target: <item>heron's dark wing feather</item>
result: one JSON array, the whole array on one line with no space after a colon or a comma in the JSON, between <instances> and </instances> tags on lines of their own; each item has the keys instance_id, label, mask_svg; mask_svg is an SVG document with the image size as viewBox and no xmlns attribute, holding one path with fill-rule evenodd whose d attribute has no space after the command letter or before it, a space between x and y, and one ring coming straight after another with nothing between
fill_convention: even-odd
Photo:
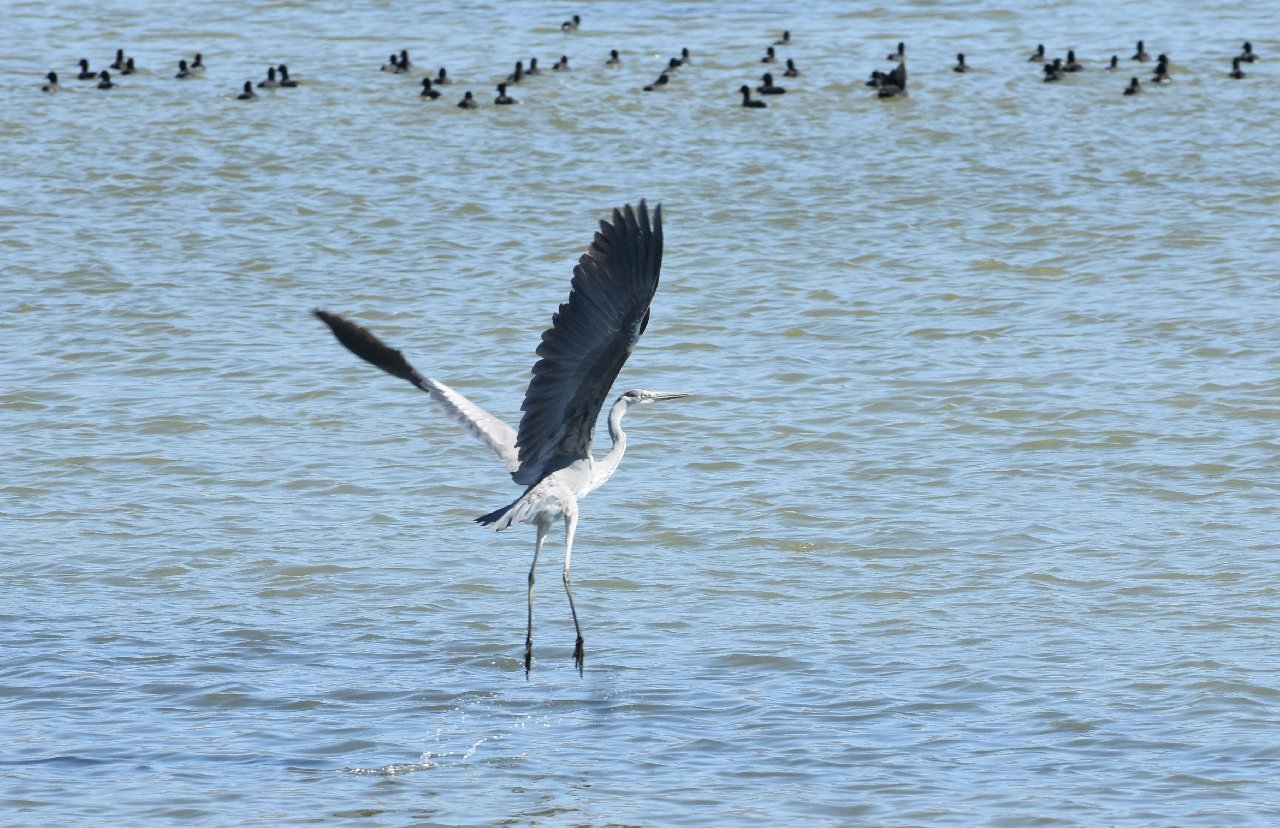
<instances>
[{"instance_id":1,"label":"heron's dark wing feather","mask_svg":"<svg viewBox=\"0 0 1280 828\"><path fill-rule=\"evenodd\" d=\"M317 309L314 314L328 325L338 340L355 355L393 375L408 381L427 393L449 416L492 449L510 472L515 472L518 467L515 431L504 422L472 402L457 391L438 381L422 375L410 365L401 352L388 346L366 329L338 315Z\"/></svg>"},{"instance_id":2,"label":"heron's dark wing feather","mask_svg":"<svg viewBox=\"0 0 1280 828\"><path fill-rule=\"evenodd\" d=\"M517 441L519 468L512 474L516 483L532 485L545 476L589 455L594 428L606 396L648 322L650 304L658 286L663 247L660 205L654 211L652 225L644 201L635 212L629 205L613 212L612 223L603 222L590 247L574 269L570 297L553 316L552 327L543 333L532 378L525 396Z\"/></svg>"}]
</instances>

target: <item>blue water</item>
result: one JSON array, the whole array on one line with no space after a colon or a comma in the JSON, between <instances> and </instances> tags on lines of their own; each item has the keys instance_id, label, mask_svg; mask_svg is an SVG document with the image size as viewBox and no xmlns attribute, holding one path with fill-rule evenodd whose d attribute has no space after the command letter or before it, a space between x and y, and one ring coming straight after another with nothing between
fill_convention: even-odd
<instances>
[{"instance_id":1,"label":"blue water","mask_svg":"<svg viewBox=\"0 0 1280 828\"><path fill-rule=\"evenodd\" d=\"M1278 313L1276 10L1217 3L1195 8L917 3L901 7L682 3L491 4L478 7L265 3L240 7L18 2L6 9L0 180L0 734L0 822L244 824L358 821L370 824L1273 824L1280 716ZM630 450L615 478L586 501L574 551L574 594L587 642L584 675L572 667L573 628L559 581L559 532L540 561L531 674L521 664L532 529L491 534L471 522L517 494L500 465L412 389L349 356L309 312L319 305L366 323L415 363L514 424L537 343L599 218L640 197L663 204L667 254L650 326L616 385L695 393L629 415ZM736 88L760 80L759 56L787 28L801 76L765 110L742 110ZM1172 58L1174 83L1124 98L1137 38ZM436 103L417 98L418 80L377 71L399 49L458 80ZM104 66L121 46L146 70L106 93L71 78L80 56ZM861 82L905 39L911 96L880 102ZM575 68L521 83L516 108L488 104L516 58L549 66L563 53ZM1025 57L1040 41L1052 56L1073 47L1089 69L1055 86ZM238 87L282 61L303 86L237 102ZM663 93L639 92L683 46L694 56ZM1263 57L1243 82L1225 77L1244 39ZM198 50L210 67L200 81L169 77ZM452 105L469 88L485 105L473 113ZM64 76L62 93L39 92L50 68ZM566 36L558 24L577 11L584 27ZM949 72L960 50L974 71Z\"/></svg>"}]
</instances>

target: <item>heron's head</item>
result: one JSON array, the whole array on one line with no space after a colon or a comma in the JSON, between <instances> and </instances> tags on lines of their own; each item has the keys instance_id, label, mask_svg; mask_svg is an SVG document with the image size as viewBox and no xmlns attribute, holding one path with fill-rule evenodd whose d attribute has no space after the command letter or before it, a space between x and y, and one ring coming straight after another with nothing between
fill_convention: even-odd
<instances>
[{"instance_id":1,"label":"heron's head","mask_svg":"<svg viewBox=\"0 0 1280 828\"><path fill-rule=\"evenodd\" d=\"M659 392L642 389L633 389L624 393L620 398L629 407L635 404L645 404L657 401L683 398L691 395L686 393L666 392Z\"/></svg>"}]
</instances>

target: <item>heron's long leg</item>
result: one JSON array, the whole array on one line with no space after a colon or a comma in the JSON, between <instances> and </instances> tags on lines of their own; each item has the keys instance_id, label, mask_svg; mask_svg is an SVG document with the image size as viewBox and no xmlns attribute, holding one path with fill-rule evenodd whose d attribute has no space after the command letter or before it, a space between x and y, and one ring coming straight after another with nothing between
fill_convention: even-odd
<instances>
[{"instance_id":1,"label":"heron's long leg","mask_svg":"<svg viewBox=\"0 0 1280 828\"><path fill-rule=\"evenodd\" d=\"M563 573L563 579L577 635L574 652L575 663L581 674L584 661L583 638L573 601L570 580L570 568L572 545L576 529L577 517L576 510L568 510L565 514L566 542L566 549Z\"/></svg>"},{"instance_id":2,"label":"heron's long leg","mask_svg":"<svg viewBox=\"0 0 1280 828\"><path fill-rule=\"evenodd\" d=\"M531 670L532 647L533 595L537 560L549 530L547 526L540 522L536 524L537 534L535 551L528 578L528 614L525 657L526 677Z\"/></svg>"}]
</instances>

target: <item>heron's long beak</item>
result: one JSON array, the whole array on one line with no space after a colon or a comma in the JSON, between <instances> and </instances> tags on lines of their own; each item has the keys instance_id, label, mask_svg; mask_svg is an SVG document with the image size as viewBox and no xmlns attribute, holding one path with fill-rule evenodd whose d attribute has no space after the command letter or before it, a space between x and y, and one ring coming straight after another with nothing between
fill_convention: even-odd
<instances>
[{"instance_id":1,"label":"heron's long beak","mask_svg":"<svg viewBox=\"0 0 1280 828\"><path fill-rule=\"evenodd\" d=\"M667 392L652 392L654 400L657 401L675 399L691 396L689 393Z\"/></svg>"}]
</instances>

